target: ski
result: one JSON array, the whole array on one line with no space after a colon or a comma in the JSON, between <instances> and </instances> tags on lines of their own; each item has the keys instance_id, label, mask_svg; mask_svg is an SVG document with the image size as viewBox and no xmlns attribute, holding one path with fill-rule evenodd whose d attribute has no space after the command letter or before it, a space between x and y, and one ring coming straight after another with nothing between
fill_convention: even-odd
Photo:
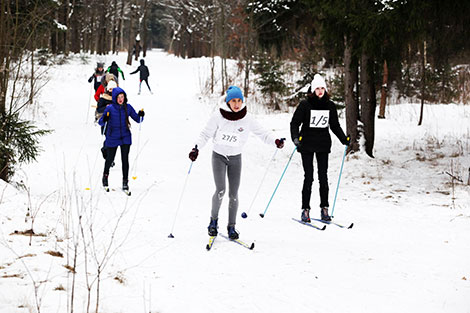
<instances>
[{"instance_id":1,"label":"ski","mask_svg":"<svg viewBox=\"0 0 470 313\"><path fill-rule=\"evenodd\" d=\"M211 249L214 242L217 236L210 236L209 239L209 241L207 245L206 244L206 249L209 251Z\"/></svg>"},{"instance_id":2,"label":"ski","mask_svg":"<svg viewBox=\"0 0 470 313\"><path fill-rule=\"evenodd\" d=\"M123 192L128 196L131 196L131 191L129 190L124 190L123 188Z\"/></svg>"},{"instance_id":3,"label":"ski","mask_svg":"<svg viewBox=\"0 0 470 313\"><path fill-rule=\"evenodd\" d=\"M221 236L229 241L234 242L250 250L253 250L255 245L253 241L251 244L250 244L243 241L239 239L231 239L228 237L222 234L220 234Z\"/></svg>"},{"instance_id":4,"label":"ski","mask_svg":"<svg viewBox=\"0 0 470 313\"><path fill-rule=\"evenodd\" d=\"M334 222L335 221L324 221L320 219L315 219L313 218L312 220L316 221L329 225L334 225L341 228L347 229L351 229L354 225L354 223L352 223L348 225L346 225Z\"/></svg>"},{"instance_id":5,"label":"ski","mask_svg":"<svg viewBox=\"0 0 470 313\"><path fill-rule=\"evenodd\" d=\"M303 220L297 220L299 219L291 218L295 221L304 225L309 226L318 230L321 230L322 231L326 229L326 225L323 225L323 227L317 226L317 225L305 222L301 221Z\"/></svg>"},{"instance_id":6,"label":"ski","mask_svg":"<svg viewBox=\"0 0 470 313\"><path fill-rule=\"evenodd\" d=\"M106 192L109 192L110 190L110 188L106 186L103 187Z\"/></svg>"}]
</instances>

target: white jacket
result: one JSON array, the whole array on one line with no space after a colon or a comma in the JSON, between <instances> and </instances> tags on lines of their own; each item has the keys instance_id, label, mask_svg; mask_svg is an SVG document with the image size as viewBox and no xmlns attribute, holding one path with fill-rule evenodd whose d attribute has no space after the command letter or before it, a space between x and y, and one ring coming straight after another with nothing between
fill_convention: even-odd
<instances>
[{"instance_id":1,"label":"white jacket","mask_svg":"<svg viewBox=\"0 0 470 313\"><path fill-rule=\"evenodd\" d=\"M209 120L204 128L195 144L196 144L199 150L204 147L208 140L212 138L213 142L213 151L221 155L230 156L241 154L244 146L248 139L250 132L252 132L268 145L275 145L275 138L257 121L248 113L242 119L234 121L228 120L223 117L218 109Z\"/></svg>"}]
</instances>

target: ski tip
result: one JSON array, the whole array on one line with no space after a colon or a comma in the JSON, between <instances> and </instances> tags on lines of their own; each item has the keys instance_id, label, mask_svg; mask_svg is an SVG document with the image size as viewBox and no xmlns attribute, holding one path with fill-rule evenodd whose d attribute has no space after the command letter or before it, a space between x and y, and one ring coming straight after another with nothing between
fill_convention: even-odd
<instances>
[{"instance_id":1,"label":"ski tip","mask_svg":"<svg viewBox=\"0 0 470 313\"><path fill-rule=\"evenodd\" d=\"M249 249L252 250L254 249L255 245L256 244L252 243Z\"/></svg>"},{"instance_id":2,"label":"ski tip","mask_svg":"<svg viewBox=\"0 0 470 313\"><path fill-rule=\"evenodd\" d=\"M261 218L264 218L264 214L262 213L259 214Z\"/></svg>"},{"instance_id":3,"label":"ski tip","mask_svg":"<svg viewBox=\"0 0 470 313\"><path fill-rule=\"evenodd\" d=\"M319 230L323 230L322 231L326 229L326 225L325 225Z\"/></svg>"},{"instance_id":4,"label":"ski tip","mask_svg":"<svg viewBox=\"0 0 470 313\"><path fill-rule=\"evenodd\" d=\"M168 238L174 238L174 236L171 232L168 236Z\"/></svg>"},{"instance_id":5,"label":"ski tip","mask_svg":"<svg viewBox=\"0 0 470 313\"><path fill-rule=\"evenodd\" d=\"M347 228L349 229L353 228L354 224L355 223L351 223L351 225Z\"/></svg>"}]
</instances>

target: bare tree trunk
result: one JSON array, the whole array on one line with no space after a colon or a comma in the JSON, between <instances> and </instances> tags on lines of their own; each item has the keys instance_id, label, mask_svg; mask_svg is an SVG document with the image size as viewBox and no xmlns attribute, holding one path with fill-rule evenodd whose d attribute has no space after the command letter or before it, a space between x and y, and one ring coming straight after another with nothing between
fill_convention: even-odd
<instances>
[{"instance_id":1,"label":"bare tree trunk","mask_svg":"<svg viewBox=\"0 0 470 313\"><path fill-rule=\"evenodd\" d=\"M371 59L367 52L363 51L361 57L361 69L360 78L361 82L360 91L361 113L362 121L364 125L365 151L370 157L374 157L373 154L374 139L375 103L375 89L373 81L373 64Z\"/></svg>"},{"instance_id":2,"label":"bare tree trunk","mask_svg":"<svg viewBox=\"0 0 470 313\"><path fill-rule=\"evenodd\" d=\"M358 134L358 129L359 109L357 101L354 95L354 88L357 81L357 71L358 65L356 59L353 59L352 46L352 40L347 36L345 36L344 64L345 70L344 86L346 113L346 131L350 138L350 145L348 149L350 151L359 151Z\"/></svg>"},{"instance_id":3,"label":"bare tree trunk","mask_svg":"<svg viewBox=\"0 0 470 313\"><path fill-rule=\"evenodd\" d=\"M128 53L127 60L126 64L131 65L132 65L132 57L133 45L135 42L135 31L134 26L135 14L135 8L136 4L135 0L132 3L130 11L129 28L128 49Z\"/></svg>"},{"instance_id":4,"label":"bare tree trunk","mask_svg":"<svg viewBox=\"0 0 470 313\"><path fill-rule=\"evenodd\" d=\"M426 77L425 73L426 69L425 70L426 62L426 41L423 41L423 44L421 48L421 100L420 115L419 119L418 126L422 125L424 111L425 91L425 81Z\"/></svg>"},{"instance_id":5,"label":"bare tree trunk","mask_svg":"<svg viewBox=\"0 0 470 313\"><path fill-rule=\"evenodd\" d=\"M143 56L145 59L148 46L148 33L147 29L148 15L148 8L149 8L148 4L148 0L145 0L144 3L143 15L142 22L141 30L142 38L142 48Z\"/></svg>"},{"instance_id":6,"label":"bare tree trunk","mask_svg":"<svg viewBox=\"0 0 470 313\"><path fill-rule=\"evenodd\" d=\"M388 81L388 67L387 62L388 61L384 60L383 67L383 79L381 89L381 93L380 106L378 118L383 119L385 119L385 112L387 101Z\"/></svg>"}]
</instances>

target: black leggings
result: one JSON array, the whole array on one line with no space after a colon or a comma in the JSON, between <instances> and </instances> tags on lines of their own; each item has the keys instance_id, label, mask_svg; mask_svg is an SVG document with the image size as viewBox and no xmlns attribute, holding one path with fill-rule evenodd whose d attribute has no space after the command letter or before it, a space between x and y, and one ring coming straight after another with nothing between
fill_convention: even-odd
<instances>
[{"instance_id":1,"label":"black leggings","mask_svg":"<svg viewBox=\"0 0 470 313\"><path fill-rule=\"evenodd\" d=\"M320 206L321 208L329 206L328 197L329 190L328 183L328 152L317 152L313 153L305 152L301 153L301 154L304 171L304 179L302 193L302 208L310 208L310 202L313 179L314 170L313 165L313 160L314 154L316 155L317 163L318 178L320 187L319 189L320 195Z\"/></svg>"},{"instance_id":2,"label":"black leggings","mask_svg":"<svg viewBox=\"0 0 470 313\"><path fill-rule=\"evenodd\" d=\"M120 146L121 153L122 167L123 180L128 180L129 166L129 159L130 145L124 144ZM110 175L109 174L109 172L111 165L114 161L117 150L118 147L106 147L106 158L104 170L104 174Z\"/></svg>"},{"instance_id":3,"label":"black leggings","mask_svg":"<svg viewBox=\"0 0 470 313\"><path fill-rule=\"evenodd\" d=\"M148 78L146 78L141 80L140 79L139 88L139 92L141 92L141 89L142 81L146 81L144 82L146 83L149 90L151 91L151 89L148 82Z\"/></svg>"}]
</instances>

